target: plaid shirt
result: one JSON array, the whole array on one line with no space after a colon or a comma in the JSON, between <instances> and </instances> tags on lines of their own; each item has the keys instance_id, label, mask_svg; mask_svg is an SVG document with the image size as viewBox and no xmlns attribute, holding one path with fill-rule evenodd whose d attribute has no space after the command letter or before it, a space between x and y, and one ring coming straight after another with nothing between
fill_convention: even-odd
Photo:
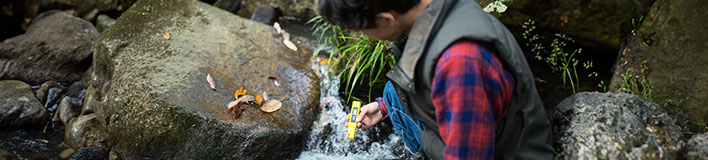
<instances>
[{"instance_id":1,"label":"plaid shirt","mask_svg":"<svg viewBox=\"0 0 708 160\"><path fill-rule=\"evenodd\" d=\"M495 131L498 121L506 116L511 100L515 82L513 75L504 69L501 61L489 50L476 42L468 40L459 40L451 45L441 56L438 61L432 83L431 95L434 103L439 131L446 146L444 153L444 159L492 159L494 154L495 140Z\"/></svg>"},{"instance_id":2,"label":"plaid shirt","mask_svg":"<svg viewBox=\"0 0 708 160\"><path fill-rule=\"evenodd\" d=\"M446 146L444 153L444 159L492 159L494 154L495 140L495 131L498 121L505 117L511 100L515 82L513 75L503 68L502 62L490 51L483 46L473 41L467 40L460 40L451 45L440 57L436 66L431 94L436 111L436 115L439 131ZM385 119L389 115L382 98L377 98L381 112Z\"/></svg>"}]
</instances>

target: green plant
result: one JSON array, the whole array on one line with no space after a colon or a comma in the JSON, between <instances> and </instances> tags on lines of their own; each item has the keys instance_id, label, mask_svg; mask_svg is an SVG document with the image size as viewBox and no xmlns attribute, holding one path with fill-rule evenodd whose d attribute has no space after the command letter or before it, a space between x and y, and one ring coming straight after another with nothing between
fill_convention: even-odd
<instances>
[{"instance_id":1,"label":"green plant","mask_svg":"<svg viewBox=\"0 0 708 160\"><path fill-rule=\"evenodd\" d=\"M632 26L632 30L631 32L633 35L637 33L637 31L639 31L642 21L643 23L644 17L645 16L641 15L636 18L632 18L632 22L631 20Z\"/></svg>"},{"instance_id":2,"label":"green plant","mask_svg":"<svg viewBox=\"0 0 708 160\"><path fill-rule=\"evenodd\" d=\"M374 86L385 83L382 74L386 70L395 64L395 60L388 50L388 43L384 41L376 40L365 35L359 32L354 32L342 30L339 26L326 22L323 17L317 16L306 22L313 25L314 33L319 33L319 40L321 44L315 52L313 56L317 56L318 53L326 47L331 47L328 66L333 71L340 71L338 74L340 81L345 82L345 89L348 95L347 102L351 99L354 88L361 84L366 83L369 87L369 99ZM369 75L364 76L365 72ZM363 77L369 77L365 80Z\"/></svg>"},{"instance_id":3,"label":"green plant","mask_svg":"<svg viewBox=\"0 0 708 160\"><path fill-rule=\"evenodd\" d=\"M549 47L552 50L548 51L542 44L539 36L534 33L535 28L535 21L529 20L522 25L523 32L522 37L527 40L526 46L531 48L531 52L535 54L535 59L545 61L551 68L554 73L561 73L561 79L564 85L568 83L570 84L574 94L575 93L579 83L578 71L576 67L580 61L574 57L582 53L582 48L578 48L568 52L566 48L567 42L574 43L576 42L572 39L564 34L556 34ZM592 61L585 61L583 64L586 69L590 69L592 66ZM589 77L597 75L596 71L588 75Z\"/></svg>"},{"instance_id":4,"label":"green plant","mask_svg":"<svg viewBox=\"0 0 708 160\"><path fill-rule=\"evenodd\" d=\"M622 85L618 91L627 93L640 95L649 102L653 102L652 92L653 88L649 83L646 77L648 73L647 60L643 60L640 66L640 71L639 75L635 75L635 69L631 67L627 68L625 72L620 75L622 78ZM625 63L622 65L626 65L626 61Z\"/></svg>"}]
</instances>

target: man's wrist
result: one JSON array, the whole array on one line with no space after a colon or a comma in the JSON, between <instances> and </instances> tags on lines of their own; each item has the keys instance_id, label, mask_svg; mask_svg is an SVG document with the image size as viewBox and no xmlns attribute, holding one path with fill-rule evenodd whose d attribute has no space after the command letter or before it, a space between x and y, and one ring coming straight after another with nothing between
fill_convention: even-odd
<instances>
[{"instance_id":1,"label":"man's wrist","mask_svg":"<svg viewBox=\"0 0 708 160\"><path fill-rule=\"evenodd\" d=\"M382 119L385 119L388 115L387 107L386 106L385 102L383 98L380 97L375 100L379 103L378 104L379 110L382 116Z\"/></svg>"}]
</instances>

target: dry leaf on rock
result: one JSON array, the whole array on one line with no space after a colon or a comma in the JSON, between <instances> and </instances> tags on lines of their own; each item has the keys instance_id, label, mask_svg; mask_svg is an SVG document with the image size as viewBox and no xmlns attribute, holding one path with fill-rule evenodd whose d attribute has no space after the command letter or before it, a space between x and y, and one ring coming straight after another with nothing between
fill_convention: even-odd
<instances>
[{"instance_id":1,"label":"dry leaf on rock","mask_svg":"<svg viewBox=\"0 0 708 160\"><path fill-rule=\"evenodd\" d=\"M269 100L264 104L262 105L260 109L265 112L270 113L276 111L282 107L282 102L278 100Z\"/></svg>"},{"instance_id":2,"label":"dry leaf on rock","mask_svg":"<svg viewBox=\"0 0 708 160\"><path fill-rule=\"evenodd\" d=\"M269 96L268 96L267 92L264 91L262 94L263 99L264 101L268 101L269 100Z\"/></svg>"},{"instance_id":3,"label":"dry leaf on rock","mask_svg":"<svg viewBox=\"0 0 708 160\"><path fill-rule=\"evenodd\" d=\"M325 60L321 60L320 63L320 64L325 65L329 63L329 59L323 59Z\"/></svg>"},{"instance_id":4,"label":"dry leaf on rock","mask_svg":"<svg viewBox=\"0 0 708 160\"><path fill-rule=\"evenodd\" d=\"M297 47L294 43L287 39L284 39L283 42L286 46L287 47L292 50L295 51L299 50L297 48Z\"/></svg>"},{"instance_id":5,"label":"dry leaf on rock","mask_svg":"<svg viewBox=\"0 0 708 160\"><path fill-rule=\"evenodd\" d=\"M255 96L255 102L257 105L261 105L263 101L263 98L261 94L259 94Z\"/></svg>"},{"instance_id":6,"label":"dry leaf on rock","mask_svg":"<svg viewBox=\"0 0 708 160\"><path fill-rule=\"evenodd\" d=\"M275 80L274 83L276 87L280 87L281 86L277 80Z\"/></svg>"},{"instance_id":7,"label":"dry leaf on rock","mask_svg":"<svg viewBox=\"0 0 708 160\"><path fill-rule=\"evenodd\" d=\"M215 90L215 84L214 80L210 74L207 74L207 81L209 84L211 89Z\"/></svg>"},{"instance_id":8,"label":"dry leaf on rock","mask_svg":"<svg viewBox=\"0 0 708 160\"><path fill-rule=\"evenodd\" d=\"M242 86L241 88L237 90L234 94L234 98L238 99L240 97L238 96L246 95L247 91L248 90L245 90Z\"/></svg>"},{"instance_id":9,"label":"dry leaf on rock","mask_svg":"<svg viewBox=\"0 0 708 160\"><path fill-rule=\"evenodd\" d=\"M171 37L170 33L166 32L163 34L163 38L167 40L169 40Z\"/></svg>"},{"instance_id":10,"label":"dry leaf on rock","mask_svg":"<svg viewBox=\"0 0 708 160\"><path fill-rule=\"evenodd\" d=\"M227 105L227 112L231 112L233 109L238 103L238 101L232 101L228 104Z\"/></svg>"},{"instance_id":11,"label":"dry leaf on rock","mask_svg":"<svg viewBox=\"0 0 708 160\"><path fill-rule=\"evenodd\" d=\"M277 22L275 22L273 26L276 30L276 31L279 35L282 31L280 24Z\"/></svg>"}]
</instances>

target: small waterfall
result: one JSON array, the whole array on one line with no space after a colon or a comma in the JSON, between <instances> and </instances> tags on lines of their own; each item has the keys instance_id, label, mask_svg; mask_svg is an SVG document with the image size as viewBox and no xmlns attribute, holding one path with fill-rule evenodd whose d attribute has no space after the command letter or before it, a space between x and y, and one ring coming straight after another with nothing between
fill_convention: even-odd
<instances>
[{"instance_id":1,"label":"small waterfall","mask_svg":"<svg viewBox=\"0 0 708 160\"><path fill-rule=\"evenodd\" d=\"M404 159L410 157L408 151L405 151L403 142L399 136L394 133L382 136L381 129L373 128L367 131L357 130L356 136L354 140L345 139L347 130L345 124L349 110L349 106L343 106L343 100L338 96L339 86L339 81L336 75L331 74L325 65L319 65L322 79L321 84L321 95L320 100L321 106L326 106L320 111L319 119L314 122L305 151L304 150L298 159L308 160L309 159ZM377 124L382 127L393 127L383 123ZM372 134L380 138L370 137Z\"/></svg>"}]
</instances>

